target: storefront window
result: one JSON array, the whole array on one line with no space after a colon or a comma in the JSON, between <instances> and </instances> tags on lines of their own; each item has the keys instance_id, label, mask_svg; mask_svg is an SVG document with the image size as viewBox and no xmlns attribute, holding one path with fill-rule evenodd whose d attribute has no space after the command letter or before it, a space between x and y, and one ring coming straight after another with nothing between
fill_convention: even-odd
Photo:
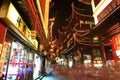
<instances>
[{"instance_id":1,"label":"storefront window","mask_svg":"<svg viewBox=\"0 0 120 80\"><path fill-rule=\"evenodd\" d=\"M25 72L26 62L26 50L23 48L25 47L18 42L14 42L13 40L11 48L10 57L9 65L7 73L7 80L19 80L17 79L21 80L24 80L25 76Z\"/></svg>"},{"instance_id":2,"label":"storefront window","mask_svg":"<svg viewBox=\"0 0 120 80\"><path fill-rule=\"evenodd\" d=\"M73 61L72 56L69 56L68 60L68 64L69 68L72 68L73 66Z\"/></svg>"},{"instance_id":3,"label":"storefront window","mask_svg":"<svg viewBox=\"0 0 120 80\"><path fill-rule=\"evenodd\" d=\"M4 79L7 80L33 80L33 77L35 77L35 78L39 76L40 68L40 64L41 66L40 61L41 63L40 58L40 56L36 55L34 55L34 51L29 49L30 48L26 48L25 46L18 42L13 41L9 42L10 41L4 43L5 46L2 48L4 48L2 54L3 52L5 57L4 62L2 59L2 63L5 65L1 66L0 66L2 74L0 74L5 76Z\"/></svg>"},{"instance_id":4,"label":"storefront window","mask_svg":"<svg viewBox=\"0 0 120 80\"><path fill-rule=\"evenodd\" d=\"M40 56L37 54L35 54L34 57L34 65L35 63L33 76L34 79L38 77L40 73L41 69L41 64L42 66L41 62L42 63Z\"/></svg>"},{"instance_id":5,"label":"storefront window","mask_svg":"<svg viewBox=\"0 0 120 80\"><path fill-rule=\"evenodd\" d=\"M85 68L91 67L92 59L91 55L85 54L87 55L83 55L84 59L84 64Z\"/></svg>"},{"instance_id":6,"label":"storefront window","mask_svg":"<svg viewBox=\"0 0 120 80\"><path fill-rule=\"evenodd\" d=\"M33 77L33 66L34 68L33 59L33 53L30 52L32 51L28 51L28 62L26 68L26 80L34 80L32 79Z\"/></svg>"}]
</instances>

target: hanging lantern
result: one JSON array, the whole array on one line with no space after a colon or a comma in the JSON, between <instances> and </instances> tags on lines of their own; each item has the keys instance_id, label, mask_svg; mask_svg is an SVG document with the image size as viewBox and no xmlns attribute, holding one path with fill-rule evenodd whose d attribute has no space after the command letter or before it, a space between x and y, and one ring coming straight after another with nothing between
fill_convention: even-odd
<instances>
[{"instance_id":1,"label":"hanging lantern","mask_svg":"<svg viewBox=\"0 0 120 80\"><path fill-rule=\"evenodd\" d=\"M31 32L31 38L35 39L36 37L36 32L37 31L33 30Z\"/></svg>"},{"instance_id":2,"label":"hanging lantern","mask_svg":"<svg viewBox=\"0 0 120 80\"><path fill-rule=\"evenodd\" d=\"M43 49L43 45L39 45L40 51L44 50Z\"/></svg>"},{"instance_id":3,"label":"hanging lantern","mask_svg":"<svg viewBox=\"0 0 120 80\"><path fill-rule=\"evenodd\" d=\"M44 55L47 55L47 51L44 51Z\"/></svg>"}]
</instances>

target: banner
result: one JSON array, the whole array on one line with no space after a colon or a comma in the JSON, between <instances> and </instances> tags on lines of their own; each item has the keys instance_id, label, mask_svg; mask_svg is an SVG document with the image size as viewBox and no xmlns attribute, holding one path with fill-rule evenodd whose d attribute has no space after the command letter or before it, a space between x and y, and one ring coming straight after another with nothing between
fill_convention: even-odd
<instances>
[{"instance_id":1,"label":"banner","mask_svg":"<svg viewBox=\"0 0 120 80\"><path fill-rule=\"evenodd\" d=\"M3 43L5 39L7 29L1 22L0 25L0 44L4 44Z\"/></svg>"},{"instance_id":2,"label":"banner","mask_svg":"<svg viewBox=\"0 0 120 80\"><path fill-rule=\"evenodd\" d=\"M0 56L2 52L1 51L2 51L2 47L5 40L7 28L1 23L0 22Z\"/></svg>"}]
</instances>

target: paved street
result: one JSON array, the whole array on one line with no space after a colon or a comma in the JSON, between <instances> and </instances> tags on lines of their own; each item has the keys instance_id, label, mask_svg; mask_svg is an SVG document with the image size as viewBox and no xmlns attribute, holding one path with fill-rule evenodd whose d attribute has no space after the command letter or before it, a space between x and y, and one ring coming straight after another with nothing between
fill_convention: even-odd
<instances>
[{"instance_id":1,"label":"paved street","mask_svg":"<svg viewBox=\"0 0 120 80\"><path fill-rule=\"evenodd\" d=\"M53 72L53 76L46 76L43 78L41 79L44 80L68 80L66 79L71 80L120 80L120 66L118 65L116 66L110 67L106 67L98 68L90 67L86 68L82 66L78 66L70 69L65 68L61 68L55 67L54 68L52 72Z\"/></svg>"}]
</instances>

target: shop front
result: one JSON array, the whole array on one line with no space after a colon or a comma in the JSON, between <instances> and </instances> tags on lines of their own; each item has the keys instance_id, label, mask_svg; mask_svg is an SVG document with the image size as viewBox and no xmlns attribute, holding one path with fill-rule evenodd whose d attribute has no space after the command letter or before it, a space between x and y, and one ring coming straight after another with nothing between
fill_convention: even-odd
<instances>
[{"instance_id":1,"label":"shop front","mask_svg":"<svg viewBox=\"0 0 120 80\"><path fill-rule=\"evenodd\" d=\"M120 62L120 34L115 35L114 37L112 37L111 41L112 45L112 49L113 59L115 62L115 63Z\"/></svg>"},{"instance_id":2,"label":"shop front","mask_svg":"<svg viewBox=\"0 0 120 80\"><path fill-rule=\"evenodd\" d=\"M27 56L28 52L27 54L27 49L25 49L25 46L24 46L20 43L16 41L12 41L11 44L11 50L9 54L10 54L9 58L9 62L5 65L7 66L8 64L8 66L5 70L4 74L5 72L6 74L6 79L9 80L14 80L25 79L25 75L27 75L27 71L26 68L27 70L27 65L30 65L26 63L28 62L27 59L28 61ZM8 71L7 69L8 68Z\"/></svg>"},{"instance_id":3,"label":"shop front","mask_svg":"<svg viewBox=\"0 0 120 80\"><path fill-rule=\"evenodd\" d=\"M4 43L6 47L4 47L5 51L4 52L6 55L5 56L3 68L2 74L6 77L3 77L7 79L5 80L33 80L33 76L36 77L39 75L40 69L40 63L39 63L35 61L36 59L36 55L38 54L34 53L36 52L32 50L28 47L17 41L10 41L6 42L5 40L5 43ZM41 57L37 56L37 60L40 62L40 58Z\"/></svg>"},{"instance_id":4,"label":"shop front","mask_svg":"<svg viewBox=\"0 0 120 80\"><path fill-rule=\"evenodd\" d=\"M29 28L25 23L24 21L15 8L12 3L7 3L7 2L3 4L2 4L0 12L0 21L1 19L0 26L0 34L1 32L0 39L0 77L1 79L10 80L33 80L33 77L37 77L39 74L40 70L40 60L41 60L37 50L38 50L38 42L36 38L32 38L31 35L33 35L31 30ZM6 15L2 14L5 13ZM35 70L38 69L38 71ZM14 13L14 17L13 15ZM39 62L37 62L38 60ZM39 70L38 68L39 66ZM4 8L5 7L7 8ZM4 9L6 10L3 10Z\"/></svg>"},{"instance_id":5,"label":"shop front","mask_svg":"<svg viewBox=\"0 0 120 80\"><path fill-rule=\"evenodd\" d=\"M6 77L3 77L7 79L5 80L34 80L32 79L38 77L41 69L40 70L41 62L40 60L42 59L40 57L35 51L24 45L18 41L13 41L6 39L5 44L4 42L5 47L4 48L4 52L2 52L3 55L3 53L5 54L3 69L2 74Z\"/></svg>"}]
</instances>

